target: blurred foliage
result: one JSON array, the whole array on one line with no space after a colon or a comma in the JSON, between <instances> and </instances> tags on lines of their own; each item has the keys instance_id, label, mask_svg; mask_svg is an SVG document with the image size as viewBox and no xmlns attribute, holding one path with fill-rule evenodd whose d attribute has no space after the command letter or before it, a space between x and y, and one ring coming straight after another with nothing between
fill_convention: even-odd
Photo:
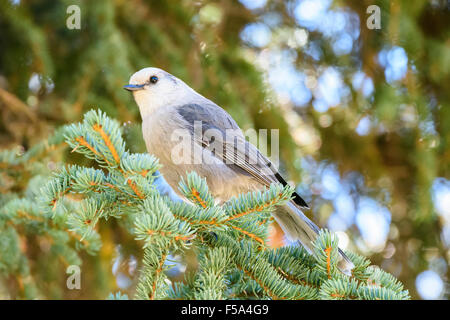
<instances>
[{"instance_id":1,"label":"blurred foliage","mask_svg":"<svg viewBox=\"0 0 450 320\"><path fill-rule=\"evenodd\" d=\"M312 206L314 218L324 227L336 204L321 195L320 172L328 164L335 165L340 175L350 186L350 194L356 207L361 196L369 196L389 209L391 216L389 236L382 249L372 250L363 245L359 229L354 223L347 231L351 238L350 248L372 255L371 260L399 278L417 299L414 282L418 274L440 259L447 262L441 276L448 282L449 249L442 240L441 232L445 222L437 213L432 203L431 186L437 177L450 178L450 62L449 27L450 15L447 0L387 1L335 0L329 8L347 14L346 28L339 33L352 33L353 45L348 53L337 52L333 45L339 36L321 29L302 26L296 18L297 1L268 0L264 6L250 10L239 1L150 1L0 0L0 148L15 149L18 155L38 144L59 125L80 120L83 113L94 107L102 108L108 115L125 123L125 137L132 152L144 152L138 110L130 95L122 89L131 74L146 66L160 67L182 79L198 91L225 108L243 128L280 129L281 168L291 180L297 182ZM287 52L296 70L306 75L306 85L313 95L300 105L270 89L270 78L282 77L264 63L264 56L273 51ZM109 270L117 244L127 248L127 238L118 226L112 222L99 226L104 241L99 260L84 258L94 272L85 276L97 280L88 296L105 297L106 282L114 281ZM317 109L317 82L330 66L339 73L343 83L339 103L324 110ZM11 176L0 166L0 203L13 196L25 194L31 175ZM391 80L380 56L393 48L402 48L407 56L407 70L403 77ZM258 46L243 41L240 36L246 26L255 22L264 24L271 34L269 43ZM66 149L56 149L46 166L48 171L59 161L86 165L93 164ZM366 27L367 7L373 3L381 7L381 30L371 30ZM74 4L81 7L81 30L70 30L66 27L67 7ZM354 75L359 72L374 85L367 95L355 84ZM366 134L358 134L355 130L363 119L370 119L370 128ZM301 159L310 159L319 164L308 171ZM65 277L63 269L60 273L51 273L49 277ZM297 42L296 30L303 30L303 37ZM128 248L128 254L138 255L135 248ZM79 293L67 292L64 297L74 297ZM43 263L37 259L34 269Z\"/></svg>"}]
</instances>

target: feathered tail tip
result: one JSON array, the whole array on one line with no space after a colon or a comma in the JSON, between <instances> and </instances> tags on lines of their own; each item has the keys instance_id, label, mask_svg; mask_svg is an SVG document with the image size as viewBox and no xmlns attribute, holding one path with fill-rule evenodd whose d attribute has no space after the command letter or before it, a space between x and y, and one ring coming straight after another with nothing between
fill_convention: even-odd
<instances>
[{"instance_id":1,"label":"feathered tail tip","mask_svg":"<svg viewBox=\"0 0 450 320\"><path fill-rule=\"evenodd\" d=\"M278 207L272 214L275 219L282 229L287 238L293 241L297 241L306 249L308 253L313 254L314 250L314 242L319 235L320 229L307 217L303 213L292 201L282 207ZM338 250L340 257L337 266L340 271L345 274L351 276L352 269L354 268L354 264L352 262L342 250L338 248Z\"/></svg>"},{"instance_id":2,"label":"feathered tail tip","mask_svg":"<svg viewBox=\"0 0 450 320\"><path fill-rule=\"evenodd\" d=\"M355 266L354 265L352 262L343 251L339 248L338 250L340 255L340 259L338 262L337 267L338 267L340 271L346 275L350 276L352 275L352 271Z\"/></svg>"}]
</instances>

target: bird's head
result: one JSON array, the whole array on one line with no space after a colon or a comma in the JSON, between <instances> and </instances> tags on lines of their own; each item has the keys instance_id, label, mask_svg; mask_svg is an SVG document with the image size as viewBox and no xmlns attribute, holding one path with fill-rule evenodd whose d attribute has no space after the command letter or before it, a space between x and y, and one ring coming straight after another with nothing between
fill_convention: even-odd
<instances>
[{"instance_id":1,"label":"bird's head","mask_svg":"<svg viewBox=\"0 0 450 320\"><path fill-rule=\"evenodd\" d=\"M139 70L130 77L129 84L124 86L124 89L132 92L135 100L138 105L143 118L159 108L165 106L171 106L177 104L182 104L188 95L193 94L194 91L182 81L174 76L158 68L149 67Z\"/></svg>"}]
</instances>

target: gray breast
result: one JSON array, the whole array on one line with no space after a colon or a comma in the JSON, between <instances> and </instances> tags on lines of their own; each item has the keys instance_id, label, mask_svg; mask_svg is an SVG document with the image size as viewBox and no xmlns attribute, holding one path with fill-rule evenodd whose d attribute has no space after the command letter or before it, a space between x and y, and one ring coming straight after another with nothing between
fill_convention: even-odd
<instances>
[{"instance_id":1,"label":"gray breast","mask_svg":"<svg viewBox=\"0 0 450 320\"><path fill-rule=\"evenodd\" d=\"M160 108L144 119L142 129L148 152L156 156L163 166L160 171L170 186L178 193L178 184L181 178L186 176L186 173L193 171L206 178L209 187L214 196L225 200L239 193L254 190L254 181L241 169L233 165L227 165L213 155L210 151L203 149L201 145L193 142L193 127L194 121L203 121L197 119L204 119L205 128L211 128L211 122L207 121L209 116L207 113L196 113L193 106L187 108L177 107ZM226 122L228 127L238 126L227 120ZM202 154L200 160L194 156L198 153ZM218 123L217 117L214 123Z\"/></svg>"}]
</instances>

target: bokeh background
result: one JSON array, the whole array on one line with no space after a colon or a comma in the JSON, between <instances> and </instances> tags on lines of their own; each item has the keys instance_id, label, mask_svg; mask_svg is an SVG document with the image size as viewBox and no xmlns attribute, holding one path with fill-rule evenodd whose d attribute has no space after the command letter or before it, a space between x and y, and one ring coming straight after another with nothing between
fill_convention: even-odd
<instances>
[{"instance_id":1,"label":"bokeh background","mask_svg":"<svg viewBox=\"0 0 450 320\"><path fill-rule=\"evenodd\" d=\"M414 299L447 299L450 252L450 4L444 0L341 0L308 0L172 1L116 0L108 1L0 0L0 149L17 149L18 155L50 135L60 125L81 120L83 113L92 108L100 108L123 123L125 137L132 152L144 152L145 148L140 132L140 116L131 95L122 89L132 73L144 67L153 66L165 69L226 109L243 129L280 129L281 170L311 206L311 215L319 225L337 232L341 247L361 253L403 282ZM98 257L83 256L84 277L88 283L81 292L58 291L51 281L64 283L65 275L63 265L48 271L47 284L39 284L48 297L65 298L103 298L114 289L126 292L132 287L139 258L139 247L133 248L133 239L111 221L100 227L104 244ZM25 193L30 177L13 179L0 172L0 193ZM87 161L65 149L46 167L52 171L60 161L90 165ZM68 7L74 4L81 8L81 29L69 30L66 25ZM370 29L366 26L369 5L378 5L381 11L381 29ZM272 246L280 246L286 243L278 227L273 225ZM8 279L2 279L0 291L10 291ZM38 261L39 253L45 246L37 246L32 254ZM181 264L174 272L181 272L186 268ZM37 261L31 268L43 268Z\"/></svg>"}]
</instances>

